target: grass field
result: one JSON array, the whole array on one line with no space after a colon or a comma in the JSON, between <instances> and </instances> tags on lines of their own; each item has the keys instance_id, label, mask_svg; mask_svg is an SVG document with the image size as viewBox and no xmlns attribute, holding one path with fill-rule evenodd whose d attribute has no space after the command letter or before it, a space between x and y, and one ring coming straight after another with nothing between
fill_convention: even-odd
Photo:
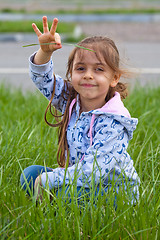
<instances>
[{"instance_id":1,"label":"grass field","mask_svg":"<svg viewBox=\"0 0 160 240\"><path fill-rule=\"evenodd\" d=\"M160 110L159 105L160 88L153 89L145 88L136 88L124 102L133 117L138 117L139 123L134 135L134 139L130 142L128 151L133 159L137 171L141 180L140 193L140 198L138 202L135 206L128 203L126 195L120 195L117 201L117 208L113 205L114 195L112 191L103 196L99 195L94 203L94 196L92 193L88 202L85 197L83 203L78 205L77 198L71 195L72 202L67 201L65 197L59 196L57 199L54 195L54 200L51 205L46 191L42 203L37 205L34 197L29 198L21 188L19 180L22 169L30 165L35 164L45 165L56 168L57 130L49 127L44 123L43 117L47 102L40 94L28 93L24 96L20 90L10 90L0 85L0 189L0 239L62 239L66 240L71 239L105 239L143 239L147 240L156 239L160 239L160 229L159 225L160 219L160 158Z\"/></svg>"},{"instance_id":2,"label":"grass field","mask_svg":"<svg viewBox=\"0 0 160 240\"><path fill-rule=\"evenodd\" d=\"M34 32L32 26L33 21L36 24L40 30L41 31L43 31L43 28L42 21L36 21L26 20L22 20L20 21L0 21L0 32L2 33L11 32L9 33L20 32L24 32L22 33L29 32ZM76 25L77 24L71 23L64 23L62 22L58 24L57 31L60 33L72 33ZM51 27L52 23L50 20L48 23L49 27Z\"/></svg>"}]
</instances>

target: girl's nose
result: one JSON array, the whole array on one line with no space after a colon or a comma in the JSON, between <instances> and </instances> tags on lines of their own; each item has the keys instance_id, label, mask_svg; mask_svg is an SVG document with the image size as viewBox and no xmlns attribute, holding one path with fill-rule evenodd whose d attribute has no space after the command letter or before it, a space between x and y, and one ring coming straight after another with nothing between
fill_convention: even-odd
<instances>
[{"instance_id":1,"label":"girl's nose","mask_svg":"<svg viewBox=\"0 0 160 240\"><path fill-rule=\"evenodd\" d=\"M93 75L92 72L93 71L87 70L84 75L84 79L93 79Z\"/></svg>"}]
</instances>

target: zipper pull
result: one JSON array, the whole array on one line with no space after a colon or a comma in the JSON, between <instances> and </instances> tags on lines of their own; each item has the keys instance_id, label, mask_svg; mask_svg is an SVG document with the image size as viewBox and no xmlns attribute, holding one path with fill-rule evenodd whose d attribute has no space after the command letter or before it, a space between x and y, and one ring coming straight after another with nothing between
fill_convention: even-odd
<instances>
[{"instance_id":1,"label":"zipper pull","mask_svg":"<svg viewBox=\"0 0 160 240\"><path fill-rule=\"evenodd\" d=\"M76 122L73 129L75 129L77 125L79 118L76 120Z\"/></svg>"}]
</instances>

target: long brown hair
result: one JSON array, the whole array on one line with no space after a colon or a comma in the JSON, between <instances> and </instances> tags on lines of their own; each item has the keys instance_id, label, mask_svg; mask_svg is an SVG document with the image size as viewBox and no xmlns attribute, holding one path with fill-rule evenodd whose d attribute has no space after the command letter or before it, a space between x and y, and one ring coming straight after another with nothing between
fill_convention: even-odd
<instances>
[{"instance_id":1,"label":"long brown hair","mask_svg":"<svg viewBox=\"0 0 160 240\"><path fill-rule=\"evenodd\" d=\"M59 127L58 134L59 138L58 139L58 144L57 161L60 167L64 167L66 163L66 157L68 156L69 152L66 135L66 130L68 125L69 115L69 107L72 100L76 97L77 93L72 86L70 82L72 77L73 62L75 57L77 53L83 56L83 52L88 50L83 49L86 48L93 50L96 56L100 60L104 60L107 64L114 72L118 76L125 75L126 71L122 70L120 67L120 59L118 50L114 42L110 38L99 36L94 37L90 37L86 38L77 44L78 46L73 49L69 57L68 62L66 76L66 80L64 80L64 89L62 93L63 98L66 99L67 102L65 111L63 115L58 115L54 107L52 111L52 101L54 97L55 91L55 74L54 77L54 81L53 92L50 100L45 112L45 120L48 125L54 127ZM106 102L113 97L116 91L120 93L122 100L127 96L127 91L125 83L118 82L117 86L113 88L110 87L108 93L106 93ZM53 124L47 121L47 115L48 109L58 123Z\"/></svg>"}]
</instances>

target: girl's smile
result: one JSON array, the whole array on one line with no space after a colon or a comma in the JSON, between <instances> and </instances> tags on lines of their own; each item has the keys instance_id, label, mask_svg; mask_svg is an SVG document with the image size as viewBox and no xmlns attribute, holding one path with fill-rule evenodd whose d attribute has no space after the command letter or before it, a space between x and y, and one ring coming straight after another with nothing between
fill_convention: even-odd
<instances>
[{"instance_id":1,"label":"girl's smile","mask_svg":"<svg viewBox=\"0 0 160 240\"><path fill-rule=\"evenodd\" d=\"M96 57L95 53L87 51L88 50L83 50L83 54L80 58L80 54L76 53L75 58L73 62L72 77L71 83L75 90L79 93L81 102L81 106L83 110L84 111L88 111L96 109L101 107L106 103L105 100L107 94L110 86L114 88L117 84L119 79L116 78L114 73L113 71L104 61L102 62Z\"/></svg>"},{"instance_id":2,"label":"girl's smile","mask_svg":"<svg viewBox=\"0 0 160 240\"><path fill-rule=\"evenodd\" d=\"M81 84L82 87L87 88L91 88L96 86L96 85L85 83Z\"/></svg>"}]
</instances>

